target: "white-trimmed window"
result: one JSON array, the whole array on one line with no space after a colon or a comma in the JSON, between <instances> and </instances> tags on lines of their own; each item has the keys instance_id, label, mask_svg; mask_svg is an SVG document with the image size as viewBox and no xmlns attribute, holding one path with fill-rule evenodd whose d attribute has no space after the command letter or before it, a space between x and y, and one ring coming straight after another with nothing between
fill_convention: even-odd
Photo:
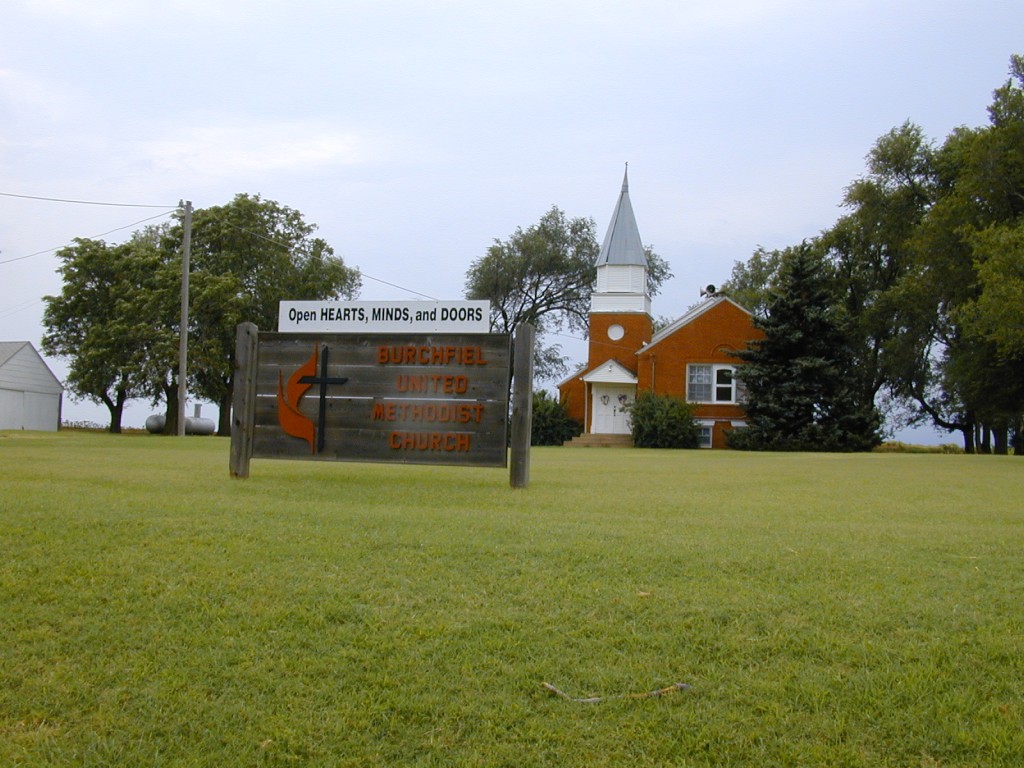
<instances>
[{"instance_id":1,"label":"white-trimmed window","mask_svg":"<svg viewBox=\"0 0 1024 768\"><path fill-rule=\"evenodd\" d=\"M698 424L699 436L699 440L698 447L703 448L712 448L713 434L713 423L709 422L701 422Z\"/></svg>"},{"instance_id":2,"label":"white-trimmed window","mask_svg":"<svg viewBox=\"0 0 1024 768\"><path fill-rule=\"evenodd\" d=\"M687 400L691 402L704 403L739 403L742 397L742 386L734 376L735 370L734 366L706 364L689 364L687 370Z\"/></svg>"}]
</instances>

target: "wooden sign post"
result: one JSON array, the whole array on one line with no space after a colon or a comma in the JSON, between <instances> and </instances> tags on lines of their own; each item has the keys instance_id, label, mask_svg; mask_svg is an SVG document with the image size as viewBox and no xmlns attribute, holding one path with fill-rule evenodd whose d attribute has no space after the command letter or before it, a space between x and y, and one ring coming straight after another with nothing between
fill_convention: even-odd
<instances>
[{"instance_id":1,"label":"wooden sign post","mask_svg":"<svg viewBox=\"0 0 1024 768\"><path fill-rule=\"evenodd\" d=\"M526 488L529 482L529 464L532 429L532 388L534 361L534 347L535 329L530 323L523 323L517 330L514 345L514 372L512 403L510 484L513 488Z\"/></svg>"},{"instance_id":2,"label":"wooden sign post","mask_svg":"<svg viewBox=\"0 0 1024 768\"><path fill-rule=\"evenodd\" d=\"M229 471L232 477L243 479L248 477L254 427L255 395L255 386L258 344L258 329L253 323L242 323L237 327L232 405L230 459Z\"/></svg>"},{"instance_id":3,"label":"wooden sign post","mask_svg":"<svg viewBox=\"0 0 1024 768\"><path fill-rule=\"evenodd\" d=\"M438 334L434 335L259 333L254 354L251 349L255 329L248 323L238 328L230 474L241 479L247 476L250 457L354 461L368 461L508 467L508 390L511 352L508 334Z\"/></svg>"}]
</instances>

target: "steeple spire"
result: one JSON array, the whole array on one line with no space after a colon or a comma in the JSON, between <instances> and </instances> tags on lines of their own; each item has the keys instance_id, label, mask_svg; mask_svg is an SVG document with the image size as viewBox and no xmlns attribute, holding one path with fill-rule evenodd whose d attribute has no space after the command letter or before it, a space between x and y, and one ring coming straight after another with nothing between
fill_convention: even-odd
<instances>
[{"instance_id":1,"label":"steeple spire","mask_svg":"<svg viewBox=\"0 0 1024 768\"><path fill-rule=\"evenodd\" d=\"M629 196L628 181L628 163L627 161L620 196L617 203L596 263L598 267L605 265L629 265L647 267L647 262Z\"/></svg>"},{"instance_id":2,"label":"steeple spire","mask_svg":"<svg viewBox=\"0 0 1024 768\"><path fill-rule=\"evenodd\" d=\"M591 313L635 313L650 314L650 298L647 294L647 260L629 197L627 163L620 194L596 263L596 284L591 299Z\"/></svg>"}]
</instances>

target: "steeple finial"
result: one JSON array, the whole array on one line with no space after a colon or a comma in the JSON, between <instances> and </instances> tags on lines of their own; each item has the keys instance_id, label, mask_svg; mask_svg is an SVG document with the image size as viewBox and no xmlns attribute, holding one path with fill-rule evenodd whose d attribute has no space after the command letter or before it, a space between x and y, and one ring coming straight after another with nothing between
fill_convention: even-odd
<instances>
[{"instance_id":1,"label":"steeple finial","mask_svg":"<svg viewBox=\"0 0 1024 768\"><path fill-rule=\"evenodd\" d=\"M622 190L624 192L628 192L628 161L625 161L625 169Z\"/></svg>"}]
</instances>

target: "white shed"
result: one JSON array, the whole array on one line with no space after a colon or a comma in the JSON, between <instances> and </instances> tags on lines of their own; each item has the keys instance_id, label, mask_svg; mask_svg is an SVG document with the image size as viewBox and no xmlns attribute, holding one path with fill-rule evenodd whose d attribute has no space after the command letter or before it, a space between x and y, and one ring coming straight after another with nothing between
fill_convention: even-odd
<instances>
[{"instance_id":1,"label":"white shed","mask_svg":"<svg viewBox=\"0 0 1024 768\"><path fill-rule=\"evenodd\" d=\"M24 342L0 342L0 429L56 431L60 424L63 386L31 343Z\"/></svg>"}]
</instances>

